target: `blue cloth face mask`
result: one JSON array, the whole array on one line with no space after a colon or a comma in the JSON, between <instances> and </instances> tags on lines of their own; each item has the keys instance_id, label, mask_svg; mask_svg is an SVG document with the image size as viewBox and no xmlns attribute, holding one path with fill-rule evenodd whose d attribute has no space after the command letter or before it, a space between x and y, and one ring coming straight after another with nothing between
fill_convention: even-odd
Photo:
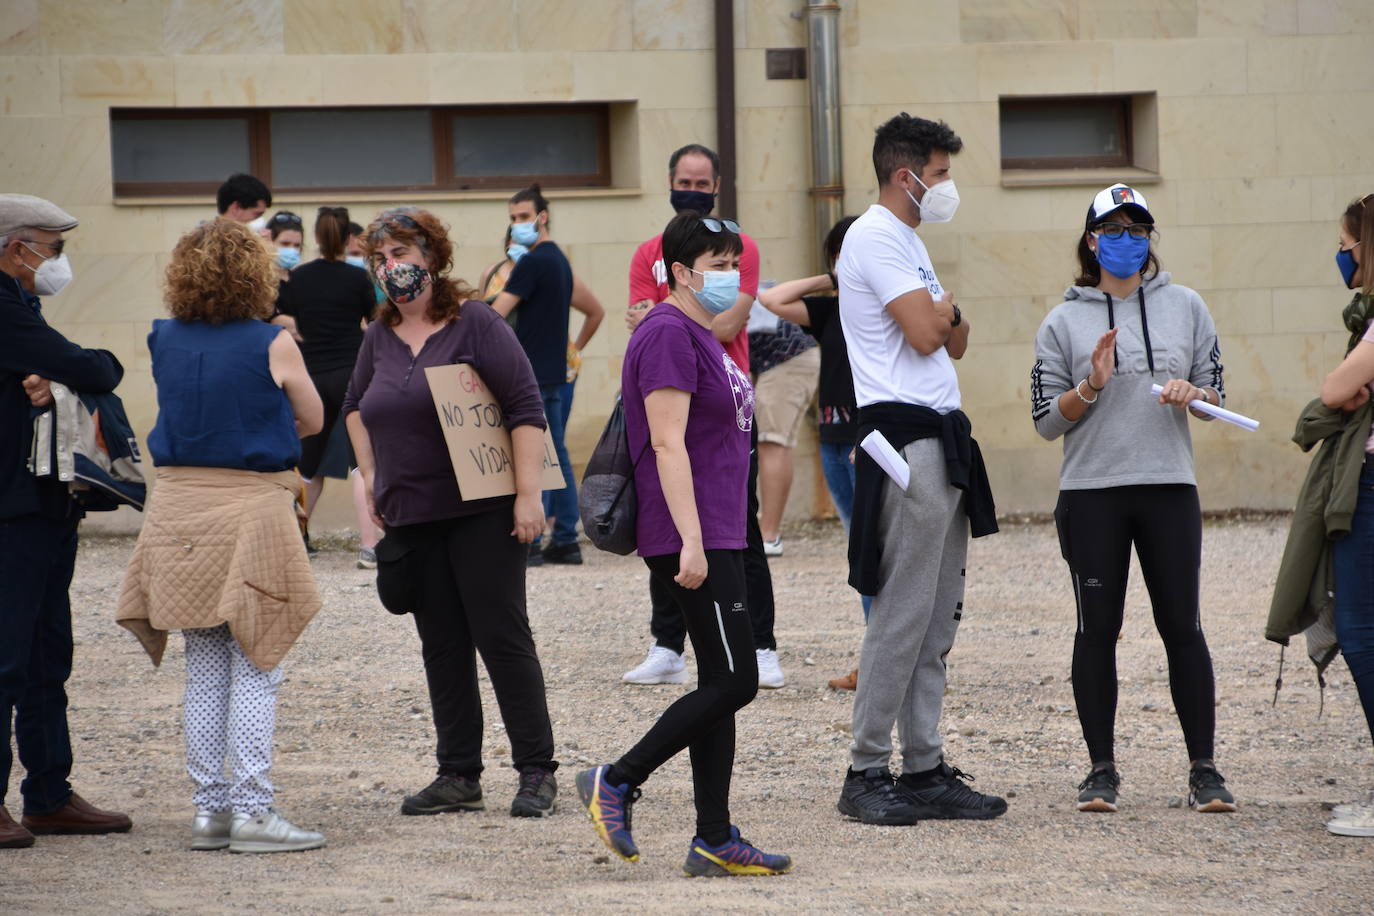
<instances>
[{"instance_id":1,"label":"blue cloth face mask","mask_svg":"<svg viewBox=\"0 0 1374 916\"><path fill-rule=\"evenodd\" d=\"M296 267L300 262L301 254L298 249L287 247L277 248L277 262L279 266L286 270L290 270Z\"/></svg>"},{"instance_id":2,"label":"blue cloth face mask","mask_svg":"<svg viewBox=\"0 0 1374 916\"><path fill-rule=\"evenodd\" d=\"M506 251L507 257L514 263L518 263L519 260L529 252L529 248L525 245L521 244L511 244Z\"/></svg>"},{"instance_id":3,"label":"blue cloth face mask","mask_svg":"<svg viewBox=\"0 0 1374 916\"><path fill-rule=\"evenodd\" d=\"M1359 267L1354 257L1353 249L1340 249L1334 257L1343 281L1348 289L1353 289L1354 276Z\"/></svg>"},{"instance_id":4,"label":"blue cloth face mask","mask_svg":"<svg viewBox=\"0 0 1374 916\"><path fill-rule=\"evenodd\" d=\"M1140 239L1134 238L1124 232L1115 239L1102 235L1097 235L1097 258L1102 268L1118 278L1127 279L1137 275L1145 265L1149 252L1149 238Z\"/></svg>"},{"instance_id":5,"label":"blue cloth face mask","mask_svg":"<svg viewBox=\"0 0 1374 916\"><path fill-rule=\"evenodd\" d=\"M740 292L740 274L738 270L726 271L699 271L691 269L693 273L698 273L703 276L704 284L701 290L691 290L698 301L711 315L721 314L735 304Z\"/></svg>"},{"instance_id":6,"label":"blue cloth face mask","mask_svg":"<svg viewBox=\"0 0 1374 916\"><path fill-rule=\"evenodd\" d=\"M527 249L538 241L539 231L537 220L518 223L513 223L510 228L511 239L515 244L525 246Z\"/></svg>"},{"instance_id":7,"label":"blue cloth face mask","mask_svg":"<svg viewBox=\"0 0 1374 916\"><path fill-rule=\"evenodd\" d=\"M344 259L347 264L360 268L366 269L366 259L362 256L348 256Z\"/></svg>"}]
</instances>

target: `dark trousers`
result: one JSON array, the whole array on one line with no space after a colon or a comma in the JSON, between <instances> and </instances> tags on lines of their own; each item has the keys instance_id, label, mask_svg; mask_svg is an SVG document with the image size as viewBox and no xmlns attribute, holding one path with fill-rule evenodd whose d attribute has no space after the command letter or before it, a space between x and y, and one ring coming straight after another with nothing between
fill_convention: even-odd
<instances>
[{"instance_id":1,"label":"dark trousers","mask_svg":"<svg viewBox=\"0 0 1374 916\"><path fill-rule=\"evenodd\" d=\"M311 378L321 399L324 410L323 425L320 432L301 440L301 455L298 468L302 476L308 479L314 478L319 473L322 460L328 448L334 428L339 417L342 405L352 373L352 366L312 374Z\"/></svg>"},{"instance_id":2,"label":"dark trousers","mask_svg":"<svg viewBox=\"0 0 1374 916\"><path fill-rule=\"evenodd\" d=\"M509 534L513 525L511 507L507 506L473 516L405 527L401 534L407 542L427 546L422 583L414 617L421 644L437 739L438 772L477 780L482 770L483 721L475 653L481 652L511 744L514 767L521 769L532 766L555 770L554 745L542 671L526 612L525 565L528 548Z\"/></svg>"},{"instance_id":3,"label":"dark trousers","mask_svg":"<svg viewBox=\"0 0 1374 916\"><path fill-rule=\"evenodd\" d=\"M613 765L615 779L635 786L645 781L651 773L685 748L690 752L697 817L697 835L711 843L720 843L730 836L729 792L735 753L735 712L749 703L757 692L758 674L747 604L742 551L707 550L708 576L702 587L687 590L672 580L679 570L678 554L644 558L653 582L660 583L680 609L697 658L699 675L698 688L675 701L636 745Z\"/></svg>"},{"instance_id":4,"label":"dark trousers","mask_svg":"<svg viewBox=\"0 0 1374 916\"><path fill-rule=\"evenodd\" d=\"M1374 737L1374 467L1367 463L1360 480L1358 500L1349 535L1334 543L1335 602L1335 625L1339 646L1355 682L1370 732Z\"/></svg>"},{"instance_id":5,"label":"dark trousers","mask_svg":"<svg viewBox=\"0 0 1374 916\"><path fill-rule=\"evenodd\" d=\"M1114 720L1117 702L1116 645L1122 626L1131 549L1134 545L1153 608L1154 621L1166 649L1171 692L1190 760L1212 758L1215 722L1213 669L1199 614L1199 578L1201 547L1201 516L1196 487L1189 485L1144 485L1086 490L1062 490L1055 513L1062 549L1073 579L1078 615L1072 666L1073 687L1083 733L1093 762L1114 760Z\"/></svg>"},{"instance_id":6,"label":"dark trousers","mask_svg":"<svg viewBox=\"0 0 1374 916\"><path fill-rule=\"evenodd\" d=\"M757 457L757 432L755 428L747 488L746 547L743 553L744 575L754 648L776 650L774 632L775 608L771 576L758 521L759 503L757 493L758 464ZM675 603L669 590L651 575L650 580L651 613L650 630L656 644L680 654L684 651L687 630L682 611Z\"/></svg>"},{"instance_id":7,"label":"dark trousers","mask_svg":"<svg viewBox=\"0 0 1374 916\"><path fill-rule=\"evenodd\" d=\"M68 780L73 760L67 721L66 682L71 673L73 656L72 624L68 594L77 551L77 518L60 521L34 515L0 521L0 798L3 803L12 767L11 719L20 760L27 774L20 787L24 814L47 814L64 806L72 793Z\"/></svg>"}]
</instances>

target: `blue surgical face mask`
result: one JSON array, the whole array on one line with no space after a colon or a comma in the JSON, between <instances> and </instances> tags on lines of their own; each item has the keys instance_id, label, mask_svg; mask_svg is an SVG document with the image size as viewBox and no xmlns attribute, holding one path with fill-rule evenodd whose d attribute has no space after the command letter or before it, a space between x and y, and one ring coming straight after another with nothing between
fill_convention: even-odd
<instances>
[{"instance_id":1,"label":"blue surgical face mask","mask_svg":"<svg viewBox=\"0 0 1374 916\"><path fill-rule=\"evenodd\" d=\"M522 244L511 244L506 251L507 257L514 263L518 263L519 260L529 252L529 248Z\"/></svg>"},{"instance_id":2,"label":"blue surgical face mask","mask_svg":"<svg viewBox=\"0 0 1374 916\"><path fill-rule=\"evenodd\" d=\"M1123 233L1115 239L1102 235L1098 235L1096 256L1102 268L1118 278L1126 279L1136 276L1145 265L1149 252L1150 242L1148 238L1140 239L1133 238L1127 233Z\"/></svg>"},{"instance_id":3,"label":"blue surgical face mask","mask_svg":"<svg viewBox=\"0 0 1374 916\"><path fill-rule=\"evenodd\" d=\"M528 247L532 246L537 242L539 234L538 219L520 223L513 223L510 228L512 241L516 244Z\"/></svg>"},{"instance_id":4,"label":"blue surgical face mask","mask_svg":"<svg viewBox=\"0 0 1374 916\"><path fill-rule=\"evenodd\" d=\"M282 247L277 249L277 262L279 266L286 270L290 270L297 266L300 262L301 254L298 249L287 247Z\"/></svg>"},{"instance_id":5,"label":"blue surgical face mask","mask_svg":"<svg viewBox=\"0 0 1374 916\"><path fill-rule=\"evenodd\" d=\"M362 256L346 256L344 259L346 263L359 268L366 269L366 259Z\"/></svg>"},{"instance_id":6,"label":"blue surgical face mask","mask_svg":"<svg viewBox=\"0 0 1374 916\"><path fill-rule=\"evenodd\" d=\"M693 273L698 273L703 276L704 284L701 290L692 290L697 300L710 314L715 315L722 313L734 305L740 293L740 274L738 270L726 271L699 271L691 269Z\"/></svg>"},{"instance_id":7,"label":"blue surgical face mask","mask_svg":"<svg viewBox=\"0 0 1374 916\"><path fill-rule=\"evenodd\" d=\"M1335 259L1342 278L1347 288L1353 288L1355 274L1359 267L1354 257L1353 249L1340 249L1336 254Z\"/></svg>"}]
</instances>

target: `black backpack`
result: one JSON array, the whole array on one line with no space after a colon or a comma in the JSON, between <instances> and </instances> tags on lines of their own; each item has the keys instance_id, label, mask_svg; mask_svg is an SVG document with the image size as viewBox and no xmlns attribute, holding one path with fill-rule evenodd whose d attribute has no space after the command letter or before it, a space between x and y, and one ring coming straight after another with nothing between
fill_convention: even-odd
<instances>
[{"instance_id":1,"label":"black backpack","mask_svg":"<svg viewBox=\"0 0 1374 916\"><path fill-rule=\"evenodd\" d=\"M628 555L636 549L637 501L634 480L634 470L638 459L631 459L622 401L619 395L606 425L587 463L578 492L579 511L584 532L597 548L620 555ZM650 444L646 442L640 459Z\"/></svg>"}]
</instances>

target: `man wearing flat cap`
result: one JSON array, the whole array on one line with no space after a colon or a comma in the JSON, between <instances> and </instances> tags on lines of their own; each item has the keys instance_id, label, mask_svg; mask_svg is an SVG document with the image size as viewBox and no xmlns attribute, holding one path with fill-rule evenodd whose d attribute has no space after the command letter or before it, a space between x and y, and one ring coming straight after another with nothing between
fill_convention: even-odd
<instances>
[{"instance_id":1,"label":"man wearing flat cap","mask_svg":"<svg viewBox=\"0 0 1374 916\"><path fill-rule=\"evenodd\" d=\"M128 831L132 823L126 815L97 809L73 792L68 780L73 760L67 720L66 681L71 671L73 655L72 623L68 593L77 551L77 528L81 517L64 482L32 476L27 466L32 436L31 408L51 403L50 380L85 393L111 392L122 378L123 368L109 351L79 348L42 319L40 296L57 294L72 277L64 249L63 233L74 228L78 221L49 201L23 194L0 194L0 849L32 846L35 834L99 834ZM12 718L19 758L27 774L20 787L23 804L21 823L16 823L3 803L13 762L10 736Z\"/></svg>"}]
</instances>

